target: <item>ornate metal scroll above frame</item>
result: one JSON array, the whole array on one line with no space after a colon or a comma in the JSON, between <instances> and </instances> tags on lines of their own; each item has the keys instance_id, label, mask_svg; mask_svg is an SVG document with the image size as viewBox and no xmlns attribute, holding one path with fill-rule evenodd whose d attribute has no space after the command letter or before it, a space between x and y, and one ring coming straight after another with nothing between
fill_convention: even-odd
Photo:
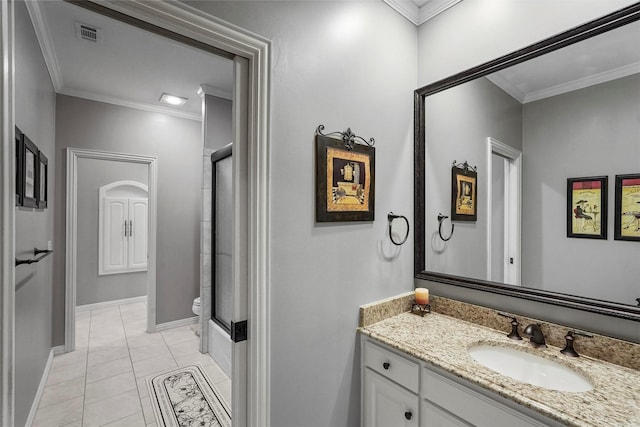
<instances>
[{"instance_id":1,"label":"ornate metal scroll above frame","mask_svg":"<svg viewBox=\"0 0 640 427\"><path fill-rule=\"evenodd\" d=\"M367 142L367 140L353 133L349 127L345 132L332 132L326 134L322 132L325 128L321 123L316 130L316 134L319 135L328 137L332 135L340 135L344 145L347 150L351 151L356 143L360 141L368 146L373 147L375 143L375 138L370 138Z\"/></svg>"}]
</instances>

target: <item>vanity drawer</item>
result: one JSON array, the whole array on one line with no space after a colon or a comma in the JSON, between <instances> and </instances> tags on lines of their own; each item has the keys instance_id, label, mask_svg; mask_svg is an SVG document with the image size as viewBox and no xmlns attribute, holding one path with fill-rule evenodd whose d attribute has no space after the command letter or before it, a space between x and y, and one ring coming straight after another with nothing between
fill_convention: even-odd
<instances>
[{"instance_id":1,"label":"vanity drawer","mask_svg":"<svg viewBox=\"0 0 640 427\"><path fill-rule=\"evenodd\" d=\"M419 393L419 384L420 368L419 364L404 357L398 354L381 347L367 340L364 347L364 364L371 369L392 380L415 393Z\"/></svg>"}]
</instances>

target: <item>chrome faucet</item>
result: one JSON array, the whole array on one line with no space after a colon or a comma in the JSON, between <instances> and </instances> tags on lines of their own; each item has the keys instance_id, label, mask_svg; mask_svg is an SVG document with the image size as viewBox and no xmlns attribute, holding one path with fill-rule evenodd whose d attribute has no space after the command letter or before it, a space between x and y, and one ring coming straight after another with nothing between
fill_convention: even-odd
<instances>
[{"instance_id":1,"label":"chrome faucet","mask_svg":"<svg viewBox=\"0 0 640 427\"><path fill-rule=\"evenodd\" d=\"M530 336L530 341L533 347L537 348L542 347L546 347L545 337L541 329L540 324L529 324L523 331L524 334Z\"/></svg>"}]
</instances>

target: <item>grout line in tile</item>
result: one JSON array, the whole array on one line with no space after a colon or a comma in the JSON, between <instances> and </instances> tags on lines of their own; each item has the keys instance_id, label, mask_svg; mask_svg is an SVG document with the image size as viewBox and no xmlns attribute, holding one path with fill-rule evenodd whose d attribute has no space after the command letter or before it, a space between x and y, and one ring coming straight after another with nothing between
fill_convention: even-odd
<instances>
[{"instance_id":1,"label":"grout line in tile","mask_svg":"<svg viewBox=\"0 0 640 427\"><path fill-rule=\"evenodd\" d=\"M134 376L135 386L136 393L138 398L138 402L142 411L143 411L142 400L138 386L137 380L135 375L135 371L133 367L133 362L129 345L129 338L126 332L125 323L123 317L121 304L118 307L123 328L125 331L125 340L127 347L127 351L129 355L129 359L132 367L132 371ZM143 416L143 423L144 421L144 414ZM145 307L146 309L146 304Z\"/></svg>"},{"instance_id":2,"label":"grout line in tile","mask_svg":"<svg viewBox=\"0 0 640 427\"><path fill-rule=\"evenodd\" d=\"M87 357L85 361L85 371L83 391L83 398L81 414L81 425L84 425L84 418L85 410L84 412L86 401L86 395L87 383L88 371L89 355L91 348L91 333L89 333L87 344ZM89 318L88 322L89 326L89 331L91 331L91 325L93 314L93 310L89 310Z\"/></svg>"}]
</instances>

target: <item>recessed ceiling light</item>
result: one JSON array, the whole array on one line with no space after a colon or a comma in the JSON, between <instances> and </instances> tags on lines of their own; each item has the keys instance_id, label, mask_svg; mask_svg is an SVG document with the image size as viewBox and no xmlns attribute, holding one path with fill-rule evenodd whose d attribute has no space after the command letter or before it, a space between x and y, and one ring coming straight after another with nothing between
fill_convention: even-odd
<instances>
[{"instance_id":1,"label":"recessed ceiling light","mask_svg":"<svg viewBox=\"0 0 640 427\"><path fill-rule=\"evenodd\" d=\"M180 96L171 95L163 92L159 100L160 102L174 106L183 106L188 100L188 98L178 97Z\"/></svg>"}]
</instances>

